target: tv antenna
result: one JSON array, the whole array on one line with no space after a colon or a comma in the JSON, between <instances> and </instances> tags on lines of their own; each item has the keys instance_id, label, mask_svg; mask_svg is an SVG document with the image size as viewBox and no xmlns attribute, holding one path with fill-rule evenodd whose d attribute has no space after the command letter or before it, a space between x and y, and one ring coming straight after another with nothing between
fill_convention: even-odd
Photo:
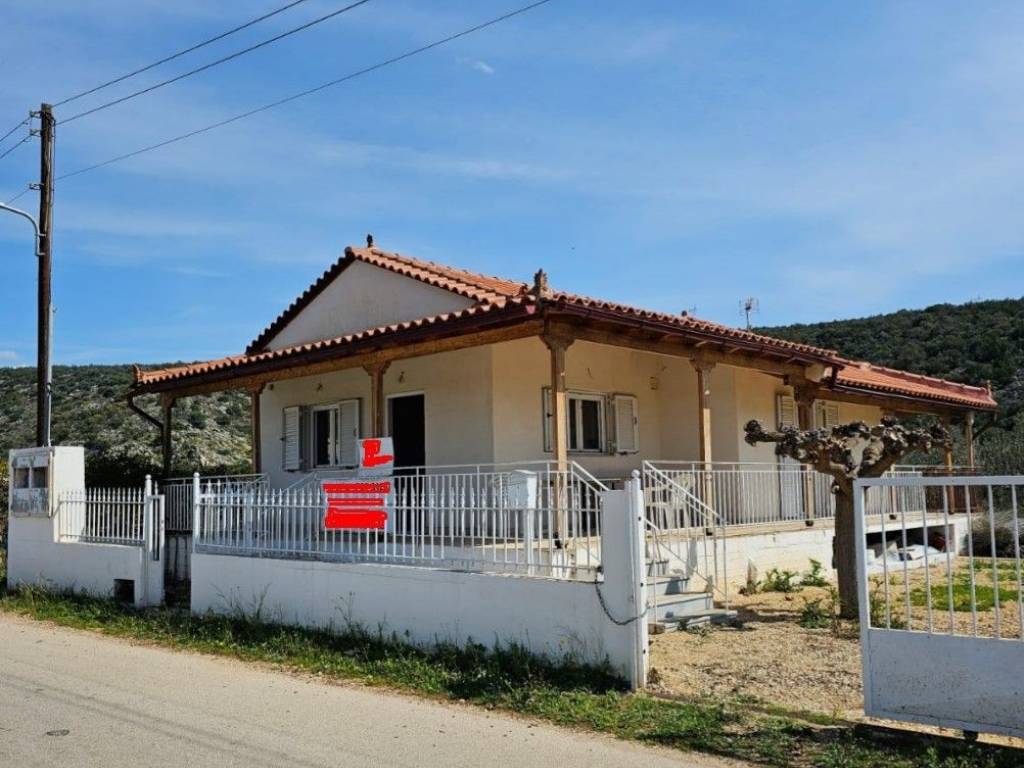
<instances>
[{"instance_id":1,"label":"tv antenna","mask_svg":"<svg viewBox=\"0 0 1024 768\"><path fill-rule=\"evenodd\" d=\"M746 329L751 330L751 315L759 312L759 302L757 298L753 297L748 297L740 302L741 311L745 314Z\"/></svg>"}]
</instances>

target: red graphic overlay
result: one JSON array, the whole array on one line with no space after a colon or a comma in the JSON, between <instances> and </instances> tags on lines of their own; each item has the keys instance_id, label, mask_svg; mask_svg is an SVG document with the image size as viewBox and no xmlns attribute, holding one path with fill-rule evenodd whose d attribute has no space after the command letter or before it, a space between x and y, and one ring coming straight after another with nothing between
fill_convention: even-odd
<instances>
[{"instance_id":1,"label":"red graphic overlay","mask_svg":"<svg viewBox=\"0 0 1024 768\"><path fill-rule=\"evenodd\" d=\"M385 508L385 499L391 488L391 482L387 480L369 482L364 481L347 481L325 482L323 487L326 498L326 510L324 525L326 530L384 529L387 521L387 512Z\"/></svg>"},{"instance_id":2,"label":"red graphic overlay","mask_svg":"<svg viewBox=\"0 0 1024 768\"><path fill-rule=\"evenodd\" d=\"M382 453L382 440L377 438L369 438L361 441L362 454L361 463L361 468L374 468L393 464L394 456L390 454L386 454Z\"/></svg>"}]
</instances>

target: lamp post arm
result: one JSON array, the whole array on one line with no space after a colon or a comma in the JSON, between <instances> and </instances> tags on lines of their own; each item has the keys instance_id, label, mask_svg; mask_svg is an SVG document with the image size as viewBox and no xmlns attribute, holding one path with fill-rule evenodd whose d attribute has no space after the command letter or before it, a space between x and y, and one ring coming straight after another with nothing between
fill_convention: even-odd
<instances>
[{"instance_id":1,"label":"lamp post arm","mask_svg":"<svg viewBox=\"0 0 1024 768\"><path fill-rule=\"evenodd\" d=\"M4 203L0 202L0 210L4 210L20 216L28 220L32 225L35 233L36 249L37 258L42 255L41 248L41 235L37 221L32 215L25 211L17 208L12 207Z\"/></svg>"}]
</instances>

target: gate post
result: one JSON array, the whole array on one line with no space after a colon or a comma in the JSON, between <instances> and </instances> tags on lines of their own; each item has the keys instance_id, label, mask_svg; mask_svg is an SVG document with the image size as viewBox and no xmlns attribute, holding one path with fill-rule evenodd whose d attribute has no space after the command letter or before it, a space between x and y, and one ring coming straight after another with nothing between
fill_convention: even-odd
<instances>
[{"instance_id":1,"label":"gate post","mask_svg":"<svg viewBox=\"0 0 1024 768\"><path fill-rule=\"evenodd\" d=\"M623 644L629 649L617 657L626 660L625 669L632 690L646 686L648 666L648 633L646 593L646 568L644 552L646 522L642 487L637 472L625 485L625 490L601 492L602 535L601 552L603 581L595 584L607 622L615 627L605 635L623 652Z\"/></svg>"},{"instance_id":2,"label":"gate post","mask_svg":"<svg viewBox=\"0 0 1024 768\"><path fill-rule=\"evenodd\" d=\"M201 488L200 477L199 472L194 472L192 480L192 552L196 552L196 544L199 536L200 520Z\"/></svg>"}]
</instances>

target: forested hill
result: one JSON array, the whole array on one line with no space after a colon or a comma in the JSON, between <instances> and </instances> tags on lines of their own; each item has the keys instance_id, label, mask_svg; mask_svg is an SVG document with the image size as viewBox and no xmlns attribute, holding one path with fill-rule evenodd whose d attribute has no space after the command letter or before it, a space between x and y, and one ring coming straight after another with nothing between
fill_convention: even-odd
<instances>
[{"instance_id":1,"label":"forested hill","mask_svg":"<svg viewBox=\"0 0 1024 768\"><path fill-rule=\"evenodd\" d=\"M978 301L960 305L941 304L918 310L906 310L864 318L756 329L763 334L838 350L842 355L883 365L967 383L980 384L990 380L1000 408L997 428L987 430L981 438L982 458L988 460L990 470L1014 468L1024 472L1024 416L1020 413L1024 400L1024 301L1017 299Z\"/></svg>"},{"instance_id":2,"label":"forested hill","mask_svg":"<svg viewBox=\"0 0 1024 768\"><path fill-rule=\"evenodd\" d=\"M131 365L86 365L82 366L55 366L52 435L54 444L83 445L87 448L87 469L91 483L117 485L138 480L148 472L158 473L160 459L158 430L127 408L126 395L132 380ZM232 470L248 471L250 435L248 395L237 392L223 392L204 397L183 399L176 405L174 431L177 470L191 472L196 468L209 471ZM6 459L9 448L35 445L35 368L0 368L0 462ZM160 412L155 398L139 398L139 404L156 416Z\"/></svg>"}]
</instances>

